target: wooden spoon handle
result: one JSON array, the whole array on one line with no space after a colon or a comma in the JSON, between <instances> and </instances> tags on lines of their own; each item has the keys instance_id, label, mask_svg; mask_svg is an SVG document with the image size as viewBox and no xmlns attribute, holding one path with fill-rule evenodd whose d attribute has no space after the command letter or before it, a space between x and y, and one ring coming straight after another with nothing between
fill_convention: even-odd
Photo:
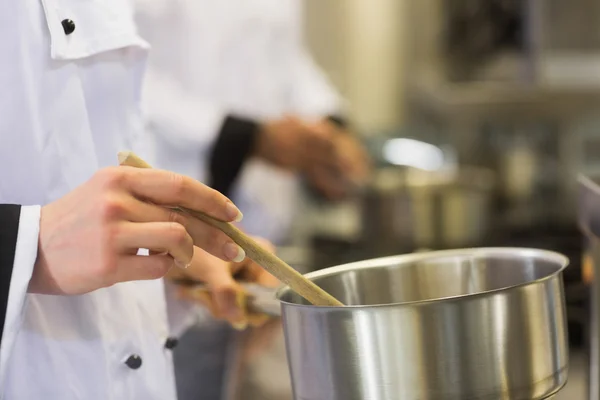
<instances>
[{"instance_id":1,"label":"wooden spoon handle","mask_svg":"<svg viewBox=\"0 0 600 400\"><path fill-rule=\"evenodd\" d=\"M182 207L173 207L174 210L187 214L204 222L223 232L242 248L248 257L262 267L312 304L322 306L344 306L342 303L301 274L275 255L262 248L257 242L230 223L218 220L204 213ZM151 168L151 166L132 152L119 152L119 161L120 165L140 168Z\"/></svg>"}]
</instances>

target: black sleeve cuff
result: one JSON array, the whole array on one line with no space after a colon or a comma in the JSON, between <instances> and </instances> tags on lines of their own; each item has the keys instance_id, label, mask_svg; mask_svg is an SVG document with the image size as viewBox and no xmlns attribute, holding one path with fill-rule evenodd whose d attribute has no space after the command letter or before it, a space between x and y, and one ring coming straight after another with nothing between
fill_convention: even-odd
<instances>
[{"instance_id":1,"label":"black sleeve cuff","mask_svg":"<svg viewBox=\"0 0 600 400\"><path fill-rule=\"evenodd\" d=\"M343 117L336 115L331 115L326 118L329 122L330 122L336 125L340 128L348 128L348 121Z\"/></svg>"},{"instance_id":2,"label":"black sleeve cuff","mask_svg":"<svg viewBox=\"0 0 600 400\"><path fill-rule=\"evenodd\" d=\"M21 210L21 206L8 204L0 204L0 338L3 331L8 303L8 298L16 248L20 215Z\"/></svg>"},{"instance_id":3,"label":"black sleeve cuff","mask_svg":"<svg viewBox=\"0 0 600 400\"><path fill-rule=\"evenodd\" d=\"M211 187L228 196L244 163L250 156L253 150L256 139L259 129L259 124L254 121L231 116L227 116L221 128L219 135L211 153L209 163L210 178L209 183Z\"/></svg>"}]
</instances>

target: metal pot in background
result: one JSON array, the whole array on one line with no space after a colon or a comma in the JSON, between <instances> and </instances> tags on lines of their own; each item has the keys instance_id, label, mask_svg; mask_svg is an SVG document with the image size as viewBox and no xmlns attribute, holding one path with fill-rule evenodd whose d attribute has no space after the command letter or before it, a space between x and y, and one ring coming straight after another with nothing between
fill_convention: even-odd
<instances>
[{"instance_id":1,"label":"metal pot in background","mask_svg":"<svg viewBox=\"0 0 600 400\"><path fill-rule=\"evenodd\" d=\"M573 178L567 171L567 162L561 162L561 155L569 146L561 144L557 124L541 121L519 123L488 123L483 131L487 140L488 165L497 171L498 177L497 195L503 215L502 225L516 227L536 226L550 219L556 223L572 223L573 207L568 207L565 181Z\"/></svg>"},{"instance_id":2,"label":"metal pot in background","mask_svg":"<svg viewBox=\"0 0 600 400\"><path fill-rule=\"evenodd\" d=\"M588 176L581 175L578 180L579 187L578 206L578 224L587 242L584 256L588 268L583 271L584 278L590 287L591 294L588 323L589 346L588 350L589 360L588 387L587 400L600 400L600 283L598 266L600 266L600 174Z\"/></svg>"},{"instance_id":3,"label":"metal pot in background","mask_svg":"<svg viewBox=\"0 0 600 400\"><path fill-rule=\"evenodd\" d=\"M568 352L562 272L569 261L558 253L527 249L493 248L433 252L383 258L345 265L311 273L306 276L349 306L344 308L311 306L288 289L283 289L279 294L294 396L298 400L434 400L545 399L557 393L567 381Z\"/></svg>"},{"instance_id":4,"label":"metal pot in background","mask_svg":"<svg viewBox=\"0 0 600 400\"><path fill-rule=\"evenodd\" d=\"M486 237L490 228L493 200L494 176L493 172L484 168L468 167L453 168L434 171L389 167L377 171L371 184L364 194L362 209L363 241L378 254L393 254L407 248L431 248L438 249L479 245Z\"/></svg>"}]
</instances>

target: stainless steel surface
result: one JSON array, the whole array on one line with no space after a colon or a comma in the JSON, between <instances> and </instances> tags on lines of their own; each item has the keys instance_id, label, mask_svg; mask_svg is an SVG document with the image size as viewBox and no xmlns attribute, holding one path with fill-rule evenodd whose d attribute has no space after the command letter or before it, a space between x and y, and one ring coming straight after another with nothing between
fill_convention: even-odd
<instances>
[{"instance_id":1,"label":"stainless steel surface","mask_svg":"<svg viewBox=\"0 0 600 400\"><path fill-rule=\"evenodd\" d=\"M563 172L564 163L558 163L562 149L558 139L559 127L555 124L541 121L515 124L510 122L489 124L483 133L488 140L487 146L489 159L497 172L499 184L497 193L502 205L502 216L505 225L516 226L531 226L550 219L556 221L556 214L565 214L561 207L557 209L557 205L564 201L564 190L563 180L559 179ZM574 215L573 209L568 215Z\"/></svg>"},{"instance_id":2,"label":"stainless steel surface","mask_svg":"<svg viewBox=\"0 0 600 400\"><path fill-rule=\"evenodd\" d=\"M456 170L442 171L421 171L414 169L401 169L392 167L377 171L370 189L365 195L362 210L362 229L365 241L380 254L394 254L405 248L438 248L461 247L476 245L485 237L489 229L494 181L494 176L490 170L465 167Z\"/></svg>"},{"instance_id":3,"label":"stainless steel surface","mask_svg":"<svg viewBox=\"0 0 600 400\"><path fill-rule=\"evenodd\" d=\"M244 286L250 295L248 299L248 307L255 312L260 312L272 316L279 317L281 314L281 308L280 303L275 296L277 289L270 288L254 284L244 284Z\"/></svg>"},{"instance_id":4,"label":"stainless steel surface","mask_svg":"<svg viewBox=\"0 0 600 400\"><path fill-rule=\"evenodd\" d=\"M237 397L226 397L222 400L292 400L292 391L287 370L283 332L281 331L254 357L241 361L242 365L240 377L242 379L231 383L238 388ZM585 399L587 394L587 375L588 371L587 354L575 349L569 356L569 378L564 388L555 396L548 399L561 400L578 400Z\"/></svg>"},{"instance_id":5,"label":"stainless steel surface","mask_svg":"<svg viewBox=\"0 0 600 400\"><path fill-rule=\"evenodd\" d=\"M534 163L527 165L535 175L534 181L543 178L545 187L531 187L537 199L529 201L526 212L522 212L523 206L520 198L515 205L509 196L505 206L511 220L522 226L546 221L550 218L571 224L576 218L577 187L573 178L585 168L587 149L598 142L591 133L598 135L597 123L588 133L581 130L582 123L587 126L590 115L598 115L597 109L600 102L600 91L597 85L590 82L583 84L555 84L548 82L532 87L519 85L484 83L472 83L461 85L420 82L415 78L415 83L408 92L408 103L411 108L412 123L434 125L447 136L452 146L457 149L459 164L480 165L500 171L508 159L520 156L515 151L523 155L524 148L490 146L489 141L490 136L489 127L513 127L534 146ZM538 146L536 136L547 136L541 140L542 144ZM546 189L550 182L556 187L550 192ZM546 144L551 145L556 151L547 151ZM549 127L545 135L539 127Z\"/></svg>"},{"instance_id":6,"label":"stainless steel surface","mask_svg":"<svg viewBox=\"0 0 600 400\"><path fill-rule=\"evenodd\" d=\"M278 288L271 288L252 283L241 282L240 284L245 290L248 296L247 299L247 306L250 311L262 313L275 317L279 317L281 314L280 302L277 300L276 295ZM187 281L177 281L181 284L195 287L200 290L209 290L207 284L198 282L198 283Z\"/></svg>"},{"instance_id":7,"label":"stainless steel surface","mask_svg":"<svg viewBox=\"0 0 600 400\"><path fill-rule=\"evenodd\" d=\"M531 200L528 205L506 203L508 211L515 216L510 218L522 226L561 218L561 223L572 224L575 219L577 192L574 176L581 171L583 156L578 142L583 141L576 129L579 121L590 115L597 115L600 93L597 76L600 59L600 33L595 22L600 21L600 2L593 0L559 1L531 0L517 1L431 1L411 2L410 32L417 32L409 37L411 73L406 95L410 124L437 125L458 151L460 163L498 168L495 164L528 163L536 177L547 175L557 188L538 194L543 200ZM547 123L554 126L557 154L543 154L543 148L525 155L520 147L513 156L510 150L486 149L484 143L488 136L484 125L508 123L524 126L530 132L532 123ZM486 11L486 7L506 8L509 3L518 21L521 46L500 46L487 52L477 51L469 43L490 48L490 28L507 23L502 13ZM524 218L537 213L541 208L550 210L533 222ZM523 185L519 190L522 195L536 191L533 185ZM463 39L452 45L456 38L452 33L453 25ZM525 174L519 173L514 179L523 180ZM554 199L544 199L546 193L552 193ZM556 166L552 172L547 169L553 162Z\"/></svg>"},{"instance_id":8,"label":"stainless steel surface","mask_svg":"<svg viewBox=\"0 0 600 400\"><path fill-rule=\"evenodd\" d=\"M579 182L579 203L578 207L579 225L583 233L587 236L588 242L588 248L587 250L593 261L594 275L591 286L591 301L589 327L589 366L588 389L588 398L591 400L600 400L600 282L598 278L598 265L600 265L600 245L599 241L600 229L600 179L595 179L591 177L580 176L578 180Z\"/></svg>"},{"instance_id":9,"label":"stainless steel surface","mask_svg":"<svg viewBox=\"0 0 600 400\"><path fill-rule=\"evenodd\" d=\"M307 276L349 306L336 308L310 306L286 288L280 292L288 358L295 400L416 400L543 399L555 394L566 382L568 366L567 338L562 273L568 262L566 258L553 252L527 249L470 249L404 255L349 264L312 273Z\"/></svg>"}]
</instances>

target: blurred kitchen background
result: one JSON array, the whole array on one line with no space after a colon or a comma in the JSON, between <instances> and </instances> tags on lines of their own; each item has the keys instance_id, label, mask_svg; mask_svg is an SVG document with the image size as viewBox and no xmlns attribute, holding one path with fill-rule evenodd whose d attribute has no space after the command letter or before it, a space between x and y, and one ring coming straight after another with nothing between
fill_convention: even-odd
<instances>
[{"instance_id":1,"label":"blurred kitchen background","mask_svg":"<svg viewBox=\"0 0 600 400\"><path fill-rule=\"evenodd\" d=\"M352 122L365 139L378 166L372 183L357 199L344 204L328 205L308 197L307 212L315 218L300 218L298 222L310 221L296 237L296 242L304 241L313 258L307 265L317 268L355 259L427 249L439 249L469 246L530 246L556 250L570 256L572 263L566 276L573 328L572 341L576 344L582 340L579 326L587 319L580 309L585 299L581 267L582 241L576 225L576 173L593 173L600 168L600 56L600 1L591 0L370 0L306 0L306 36L315 58L350 102Z\"/></svg>"},{"instance_id":2,"label":"blurred kitchen background","mask_svg":"<svg viewBox=\"0 0 600 400\"><path fill-rule=\"evenodd\" d=\"M565 275L573 365L568 386L560 399L585 399L588 290L582 265L583 242L576 223L576 173L594 173L600 170L600 33L600 0L306 0L306 37L315 58L349 101L353 126L362 135L377 165L375 177L356 199L340 204L326 204L308 192L292 238L280 254L304 272L355 260L421 250L477 246L513 246L549 249L566 254L572 262ZM285 369L280 377L270 374L270 380L286 380ZM271 399L266 393L249 398ZM260 363L276 362L264 355ZM246 396L253 391L247 382Z\"/></svg>"}]
</instances>

